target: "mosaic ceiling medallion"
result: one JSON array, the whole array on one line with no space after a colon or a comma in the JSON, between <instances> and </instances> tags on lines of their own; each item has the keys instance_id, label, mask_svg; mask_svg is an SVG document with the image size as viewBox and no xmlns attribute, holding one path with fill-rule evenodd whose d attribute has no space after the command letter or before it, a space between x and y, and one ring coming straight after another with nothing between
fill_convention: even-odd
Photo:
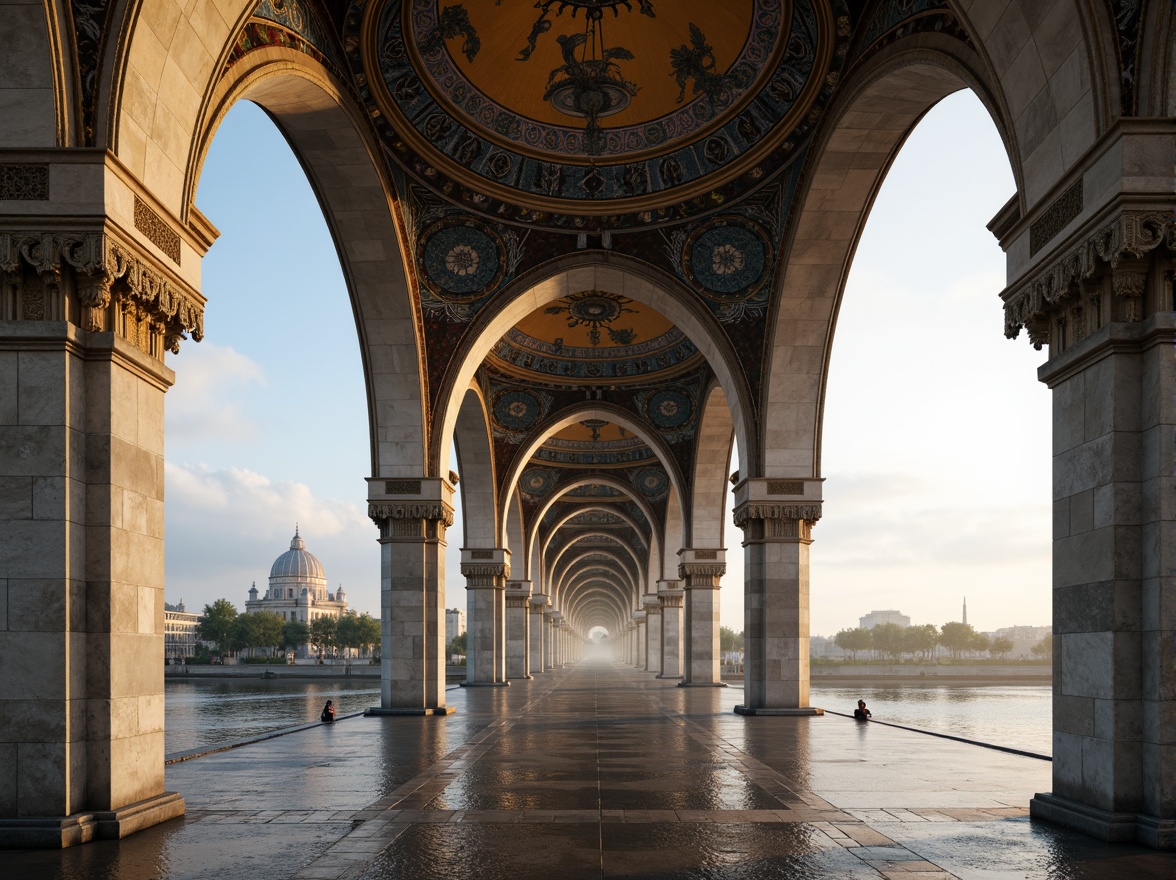
<instances>
[{"instance_id":1,"label":"mosaic ceiling medallion","mask_svg":"<svg viewBox=\"0 0 1176 880\"><path fill-rule=\"evenodd\" d=\"M601 215L665 205L667 200L695 198L747 172L803 124L825 82L835 39L828 5L820 0L453 0L386 0L367 16L364 76L380 113L394 131L395 146L407 147L430 164L423 171L442 190L447 178L480 194L536 212L575 212Z\"/></svg>"},{"instance_id":2,"label":"mosaic ceiling medallion","mask_svg":"<svg viewBox=\"0 0 1176 880\"><path fill-rule=\"evenodd\" d=\"M770 276L769 270L772 264L772 249L768 238L759 226L736 218L719 218L695 231L686 241L682 257L682 268L688 279L703 290L709 298L719 301L744 300L757 295Z\"/></svg>"},{"instance_id":3,"label":"mosaic ceiling medallion","mask_svg":"<svg viewBox=\"0 0 1176 880\"><path fill-rule=\"evenodd\" d=\"M443 219L424 230L418 240L418 265L423 267L423 280L432 292L448 301L469 302L477 299L498 286L502 279L506 262L502 244L490 228L467 217Z\"/></svg>"}]
</instances>

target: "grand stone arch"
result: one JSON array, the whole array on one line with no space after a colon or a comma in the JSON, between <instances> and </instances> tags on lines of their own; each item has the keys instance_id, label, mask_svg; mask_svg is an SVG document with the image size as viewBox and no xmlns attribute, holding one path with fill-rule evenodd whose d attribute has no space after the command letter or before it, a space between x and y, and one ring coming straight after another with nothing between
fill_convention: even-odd
<instances>
[{"instance_id":1,"label":"grand stone arch","mask_svg":"<svg viewBox=\"0 0 1176 880\"><path fill-rule=\"evenodd\" d=\"M384 641L380 712L444 714L443 549L454 503L448 456L468 389L478 387L496 512L491 547L469 547L471 574L508 583L508 614L523 620L524 676L576 660L588 605L559 609L544 590L541 501L573 472L621 474L652 512L661 579L622 623L629 661L654 673L653 615L660 618L660 674L713 686L705 650L669 637L674 603L718 576L724 550L714 518L719 440L733 432L742 464L734 492L745 545L747 664L744 712L807 712L807 548L823 509L820 445L824 385L845 272L875 192L905 134L939 97L964 86L981 96L1006 144L1018 193L989 225L1007 254L1006 331L1048 351L1039 377L1054 390L1055 789L1034 799L1033 813L1105 837L1172 847L1176 826L1173 761L1172 513L1167 497L1176 414L1172 412L1173 273L1173 14L1169 4L1086 0L927 0L919 4L798 0L771 27L731 31L725 56L751 66L710 71L737 99L626 89L644 125L553 116L539 132L523 111L532 97L544 112L544 70L533 77L540 96L504 94L492 72L513 61L517 47L483 39L470 80L509 125L490 128L451 94L439 70L461 50L452 36L418 33L397 0L197 3L143 2L6 6L0 98L0 471L19 501L4 508L0 573L9 607L0 654L0 698L9 725L0 752L16 770L0 787L0 839L59 846L126 834L183 811L180 797L163 792L161 675L163 399L174 375L164 358L204 332L201 263L217 232L191 203L210 137L234 100L255 99L275 118L307 169L336 242L355 311L370 405L369 510L380 531ZM678 47L664 22L616 4L615 13L665 51ZM568 494L568 509L630 504L614 487L587 483ZM665 82L662 50L627 60L624 75ZM529 542L524 578L506 582L506 546ZM532 433L575 404L579 417L543 441ZM679 0L705 30L715 4ZM420 63L419 44L438 42L434 67ZM682 545L676 580L667 567L671 540ZM33 484L59 487L55 502L33 493ZM475 30L501 11L471 11Z\"/></svg>"}]
</instances>

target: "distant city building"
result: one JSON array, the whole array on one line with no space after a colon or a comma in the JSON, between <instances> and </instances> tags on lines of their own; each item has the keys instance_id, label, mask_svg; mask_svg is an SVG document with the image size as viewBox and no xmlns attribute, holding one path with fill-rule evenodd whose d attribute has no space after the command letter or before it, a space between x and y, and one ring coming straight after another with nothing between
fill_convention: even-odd
<instances>
[{"instance_id":1,"label":"distant city building","mask_svg":"<svg viewBox=\"0 0 1176 880\"><path fill-rule=\"evenodd\" d=\"M1029 659L1033 656L1031 648L1052 632L1052 627L1046 626L1012 626L1002 628L987 634L992 638L1008 638L1013 644L1013 648L1009 655L1013 658Z\"/></svg>"},{"instance_id":2,"label":"distant city building","mask_svg":"<svg viewBox=\"0 0 1176 880\"><path fill-rule=\"evenodd\" d=\"M818 635L810 636L810 658L841 658L849 656L849 652L842 649L836 645L834 638Z\"/></svg>"},{"instance_id":3,"label":"distant city building","mask_svg":"<svg viewBox=\"0 0 1176 880\"><path fill-rule=\"evenodd\" d=\"M182 600L176 606L165 602L165 663L183 663L185 659L194 655L197 643L196 631L201 619L200 615L186 612L185 606Z\"/></svg>"},{"instance_id":4,"label":"distant city building","mask_svg":"<svg viewBox=\"0 0 1176 880\"><path fill-rule=\"evenodd\" d=\"M461 609L454 608L446 610L446 645L451 644L456 637L466 632L465 614Z\"/></svg>"},{"instance_id":5,"label":"distant city building","mask_svg":"<svg viewBox=\"0 0 1176 880\"><path fill-rule=\"evenodd\" d=\"M858 619L860 628L871 629L881 624L888 623L893 623L905 628L911 625L911 618L897 610L876 610Z\"/></svg>"},{"instance_id":6,"label":"distant city building","mask_svg":"<svg viewBox=\"0 0 1176 880\"><path fill-rule=\"evenodd\" d=\"M305 544L297 529L288 550L277 558L270 569L269 586L264 595L260 595L255 582L249 591L249 599L245 602L246 613L273 612L288 621L300 621L309 625L318 617L329 616L338 617L347 610L346 595L341 585L334 593L328 592L325 572L319 560L305 549ZM299 649L299 656L305 656L305 645Z\"/></svg>"}]
</instances>

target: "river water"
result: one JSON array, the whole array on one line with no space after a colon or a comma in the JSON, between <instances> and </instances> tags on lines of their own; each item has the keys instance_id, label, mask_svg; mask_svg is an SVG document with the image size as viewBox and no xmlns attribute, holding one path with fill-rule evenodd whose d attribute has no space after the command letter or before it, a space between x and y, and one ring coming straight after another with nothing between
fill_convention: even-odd
<instances>
[{"instance_id":1,"label":"river water","mask_svg":"<svg viewBox=\"0 0 1176 880\"><path fill-rule=\"evenodd\" d=\"M169 755L193 749L225 745L276 730L317 720L326 699L334 700L339 716L380 704L380 690L375 679L315 681L212 679L204 680L167 681L165 753ZM1051 755L1051 689L1049 685L950 686L922 684L885 687L875 686L851 688L815 683L811 687L811 705L851 714L858 698L865 699L875 719Z\"/></svg>"},{"instance_id":2,"label":"river water","mask_svg":"<svg viewBox=\"0 0 1176 880\"><path fill-rule=\"evenodd\" d=\"M865 699L874 719L963 737L983 742L1026 750L1045 755L1052 755L1052 687L1048 685L1013 685L953 686L922 684L883 687L873 686L849 688L837 685L813 683L810 688L811 705L851 714L859 699Z\"/></svg>"}]
</instances>

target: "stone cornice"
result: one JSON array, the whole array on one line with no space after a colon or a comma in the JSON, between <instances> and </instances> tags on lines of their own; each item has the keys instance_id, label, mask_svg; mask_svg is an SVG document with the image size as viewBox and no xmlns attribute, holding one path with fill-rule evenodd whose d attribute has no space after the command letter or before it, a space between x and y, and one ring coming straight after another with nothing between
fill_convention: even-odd
<instances>
[{"instance_id":1,"label":"stone cornice","mask_svg":"<svg viewBox=\"0 0 1176 880\"><path fill-rule=\"evenodd\" d=\"M1030 341L1039 349L1047 339L1032 327L1046 321L1051 307L1068 295L1076 283L1092 277L1103 263L1114 270L1125 257L1139 259L1162 245L1176 251L1176 223L1171 212L1153 211L1124 211L1073 246L1060 257L1033 273L1029 279L1004 291L1001 298L1005 301L1005 336L1016 339L1023 327L1030 328Z\"/></svg>"},{"instance_id":2,"label":"stone cornice","mask_svg":"<svg viewBox=\"0 0 1176 880\"><path fill-rule=\"evenodd\" d=\"M510 574L510 567L508 563L461 563L460 568L461 574L468 578L493 578L497 580L495 587L505 590L505 583L499 579L507 578Z\"/></svg>"}]
</instances>

